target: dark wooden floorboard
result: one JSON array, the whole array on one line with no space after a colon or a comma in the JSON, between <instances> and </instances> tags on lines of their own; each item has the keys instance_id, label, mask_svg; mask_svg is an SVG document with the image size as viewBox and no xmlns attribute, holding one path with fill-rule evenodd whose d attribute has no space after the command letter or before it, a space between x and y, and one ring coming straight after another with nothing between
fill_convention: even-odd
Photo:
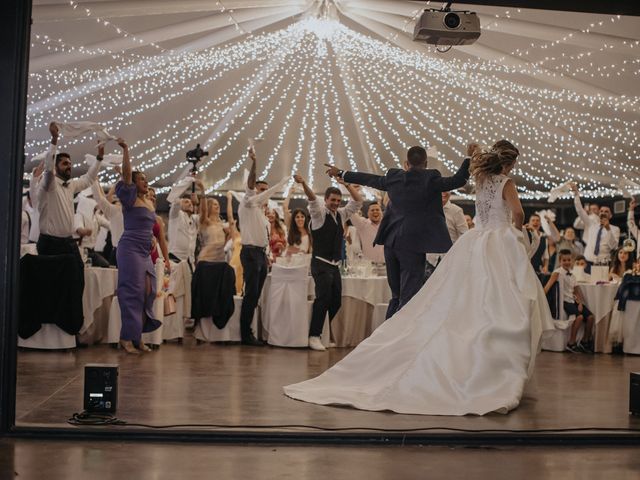
<instances>
[{"instance_id":1,"label":"dark wooden floorboard","mask_svg":"<svg viewBox=\"0 0 640 480\"><path fill-rule=\"evenodd\" d=\"M156 352L132 356L106 346L96 346L71 352L20 351L18 356L17 425L66 426L66 420L72 413L82 410L83 366L88 363L119 363L120 371L118 417L131 422L154 424L179 424L186 423L252 425L302 424L329 427L375 427L400 429L437 426L476 429L526 429L588 427L640 427L640 419L628 415L629 371L640 371L640 357L626 356L543 353L539 356L534 376L527 388L520 407L508 415L492 414L481 417L446 417L403 415L386 412L368 412L345 408L319 406L292 400L282 394L281 386L316 376L348 353L350 349L333 349L326 353L303 349L261 348L232 345L195 344L192 338L187 338L184 345L165 344Z\"/></svg>"}]
</instances>

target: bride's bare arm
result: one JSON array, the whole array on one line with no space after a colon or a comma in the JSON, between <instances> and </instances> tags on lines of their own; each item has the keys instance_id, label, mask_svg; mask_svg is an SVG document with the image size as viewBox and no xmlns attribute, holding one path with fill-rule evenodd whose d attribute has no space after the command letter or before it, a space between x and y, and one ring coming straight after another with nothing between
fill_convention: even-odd
<instances>
[{"instance_id":1,"label":"bride's bare arm","mask_svg":"<svg viewBox=\"0 0 640 480\"><path fill-rule=\"evenodd\" d=\"M502 196L511 210L514 226L520 231L524 222L524 213L515 184L510 178L506 183L503 189Z\"/></svg>"}]
</instances>

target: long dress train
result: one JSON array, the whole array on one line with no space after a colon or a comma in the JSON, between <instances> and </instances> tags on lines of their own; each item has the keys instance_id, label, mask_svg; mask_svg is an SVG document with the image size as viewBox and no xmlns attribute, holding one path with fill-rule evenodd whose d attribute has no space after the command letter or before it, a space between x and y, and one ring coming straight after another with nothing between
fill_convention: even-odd
<instances>
[{"instance_id":1,"label":"long dress train","mask_svg":"<svg viewBox=\"0 0 640 480\"><path fill-rule=\"evenodd\" d=\"M523 234L512 226L510 212L501 196L507 177L500 175L489 178L479 189L476 202L478 226L460 237L418 294L342 360L316 378L284 387L285 394L295 399L313 403L346 405L365 410L389 410L400 413L434 415L485 414L492 411L506 413L518 406L526 383L532 372L542 332L553 329L553 323L543 289L530 264Z\"/></svg>"}]
</instances>

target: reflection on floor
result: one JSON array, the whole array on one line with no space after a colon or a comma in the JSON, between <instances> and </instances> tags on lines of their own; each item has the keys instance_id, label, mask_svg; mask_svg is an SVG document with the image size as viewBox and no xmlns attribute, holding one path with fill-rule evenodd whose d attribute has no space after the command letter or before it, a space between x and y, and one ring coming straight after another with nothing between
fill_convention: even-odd
<instances>
[{"instance_id":1,"label":"reflection on floor","mask_svg":"<svg viewBox=\"0 0 640 480\"><path fill-rule=\"evenodd\" d=\"M640 428L640 419L628 415L629 371L640 371L640 357L628 356L544 353L539 356L534 376L518 409L508 415L492 414L481 417L430 417L379 412L367 412L344 408L318 406L292 400L283 396L281 387L319 374L348 353L350 349L333 349L327 352L316 352L305 349L262 348L233 345L196 344L191 337L182 344L165 344L157 351L137 356L128 355L105 345L67 352L19 351L16 419L18 425L47 425L66 426L67 417L82 409L83 366L88 363L119 363L120 369L118 417L131 422L151 424L178 424L271 425L296 424L329 427L375 427L399 429L436 426L475 429L516 429L594 427L625 427Z\"/></svg>"},{"instance_id":2,"label":"reflection on floor","mask_svg":"<svg viewBox=\"0 0 640 480\"><path fill-rule=\"evenodd\" d=\"M329 447L237 446L100 442L37 441L0 439L0 478L35 479L95 480L110 479L119 480L133 478L141 480L208 478L241 480L322 479L341 478L375 480L483 478L495 480L532 479L576 479L583 480L609 478L617 480L636 480L640 472L640 456L637 448L628 447L571 449L554 447L473 449L437 447Z\"/></svg>"}]
</instances>

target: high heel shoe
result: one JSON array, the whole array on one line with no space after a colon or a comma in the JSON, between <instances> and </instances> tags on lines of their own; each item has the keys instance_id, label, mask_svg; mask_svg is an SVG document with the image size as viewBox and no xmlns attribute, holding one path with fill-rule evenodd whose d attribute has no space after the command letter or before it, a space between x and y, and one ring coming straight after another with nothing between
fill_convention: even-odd
<instances>
[{"instance_id":1,"label":"high heel shoe","mask_svg":"<svg viewBox=\"0 0 640 480\"><path fill-rule=\"evenodd\" d=\"M132 342L133 341L128 341L120 340L120 345L125 352L129 354L140 354L141 352L135 348Z\"/></svg>"},{"instance_id":2,"label":"high heel shoe","mask_svg":"<svg viewBox=\"0 0 640 480\"><path fill-rule=\"evenodd\" d=\"M151 352L152 350L151 348L142 342L141 341L138 347L138 350L144 352Z\"/></svg>"}]
</instances>

